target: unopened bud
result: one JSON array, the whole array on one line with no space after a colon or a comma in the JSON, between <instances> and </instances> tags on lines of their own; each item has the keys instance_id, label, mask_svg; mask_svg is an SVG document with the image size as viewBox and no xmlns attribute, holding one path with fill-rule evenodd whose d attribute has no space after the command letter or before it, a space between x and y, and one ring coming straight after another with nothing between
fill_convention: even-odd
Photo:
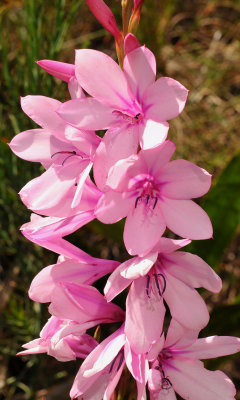
<instances>
[{"instance_id":1,"label":"unopened bud","mask_svg":"<svg viewBox=\"0 0 240 400\"><path fill-rule=\"evenodd\" d=\"M108 6L107 6L103 0L85 0L89 8L94 15L103 26L108 31L114 36L117 41L120 36L121 36L121 34L119 30L114 16L112 12Z\"/></svg>"},{"instance_id":2,"label":"unopened bud","mask_svg":"<svg viewBox=\"0 0 240 400\"><path fill-rule=\"evenodd\" d=\"M51 75L56 77L66 82L69 82L70 78L75 76L75 65L51 60L41 60L36 62L40 67Z\"/></svg>"}]
</instances>

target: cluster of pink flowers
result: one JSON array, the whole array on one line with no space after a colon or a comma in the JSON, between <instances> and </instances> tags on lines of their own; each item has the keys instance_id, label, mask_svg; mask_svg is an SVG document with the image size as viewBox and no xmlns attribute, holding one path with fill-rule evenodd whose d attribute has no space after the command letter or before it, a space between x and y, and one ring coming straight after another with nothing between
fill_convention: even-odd
<instances>
[{"instance_id":1,"label":"cluster of pink flowers","mask_svg":"<svg viewBox=\"0 0 240 400\"><path fill-rule=\"evenodd\" d=\"M180 250L192 241L212 238L212 225L205 211L192 200L205 194L211 186L211 175L203 169L183 159L170 160L175 150L175 144L167 138L170 120L179 115L184 108L188 93L187 89L174 79L167 77L156 78L156 61L152 51L139 44L135 36L129 33L123 37L110 10L102 0L87 1L88 5L105 27L114 35L118 47L124 49L123 69L108 55L98 51L86 49L77 50L75 65L46 60L38 61L39 67L68 83L71 100L64 102L42 96L27 96L21 99L22 110L41 127L17 134L10 144L12 151L25 160L41 163L46 171L25 185L20 192L21 199L28 208L34 212L30 222L23 225L22 232L28 239L59 254L57 263L41 270L31 284L29 295L32 300L42 303L49 303L50 318L40 333L40 337L24 345L25 350L18 354L46 353L61 361L84 359L70 392L70 397L88 400L111 400L125 367L136 381L136 399L146 399L148 389L151 400L175 400L177 392L185 400L233 400L236 392L233 383L223 372L206 370L200 360L232 354L240 350L240 338L211 336L198 339L199 332L208 324L209 314L206 305L196 288L203 287L215 293L221 291L221 279L199 256ZM122 264L116 261L93 258L63 238L96 218L104 224L112 224L126 217L123 241L131 257ZM87 330L101 324L121 322L121 327L99 343ZM125 311L111 301L128 287ZM143 1L135 1L130 24L139 18ZM103 295L92 284L109 273ZM165 304L169 309L171 318L166 335ZM166 228L183 239L163 237ZM97 134L100 130L105 132L103 137Z\"/></svg>"}]
</instances>

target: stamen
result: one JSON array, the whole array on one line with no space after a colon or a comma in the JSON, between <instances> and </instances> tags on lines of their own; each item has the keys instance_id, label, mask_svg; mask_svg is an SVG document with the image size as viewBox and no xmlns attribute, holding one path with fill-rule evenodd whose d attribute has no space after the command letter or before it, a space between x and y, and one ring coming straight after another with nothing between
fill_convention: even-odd
<instances>
[{"instance_id":1,"label":"stamen","mask_svg":"<svg viewBox=\"0 0 240 400\"><path fill-rule=\"evenodd\" d=\"M158 197L155 197L155 201L153 207L154 210L156 206L158 201Z\"/></svg>"},{"instance_id":2,"label":"stamen","mask_svg":"<svg viewBox=\"0 0 240 400\"><path fill-rule=\"evenodd\" d=\"M135 204L135 208L137 208L138 203L141 198L141 196L138 196L136 199Z\"/></svg>"},{"instance_id":3,"label":"stamen","mask_svg":"<svg viewBox=\"0 0 240 400\"><path fill-rule=\"evenodd\" d=\"M155 281L158 291L160 297L162 297L163 292L162 294L161 292L158 279L158 275L156 274L154 274L154 277Z\"/></svg>"},{"instance_id":4,"label":"stamen","mask_svg":"<svg viewBox=\"0 0 240 400\"><path fill-rule=\"evenodd\" d=\"M68 159L74 156L75 156L75 154L71 154L73 155L70 155L63 160L62 165L63 166Z\"/></svg>"},{"instance_id":5,"label":"stamen","mask_svg":"<svg viewBox=\"0 0 240 400\"><path fill-rule=\"evenodd\" d=\"M70 154L63 160L62 165L63 166L68 159L74 156L78 156L82 158L84 158L81 155L76 153L76 151L58 151L60 152L55 152L55 153L51 155L51 159L52 158L57 155L60 154Z\"/></svg>"},{"instance_id":6,"label":"stamen","mask_svg":"<svg viewBox=\"0 0 240 400\"><path fill-rule=\"evenodd\" d=\"M76 155L76 151L57 151L59 152L55 152L55 153L51 155L51 157L52 159L55 155L60 154L71 154Z\"/></svg>"},{"instance_id":7,"label":"stamen","mask_svg":"<svg viewBox=\"0 0 240 400\"><path fill-rule=\"evenodd\" d=\"M146 200L146 204L148 204L150 197L150 195L148 193L146 196L147 202Z\"/></svg>"},{"instance_id":8,"label":"stamen","mask_svg":"<svg viewBox=\"0 0 240 400\"><path fill-rule=\"evenodd\" d=\"M148 297L149 299L150 297L149 291L150 283L150 276L151 275L147 274L147 282L146 289L146 293Z\"/></svg>"},{"instance_id":9,"label":"stamen","mask_svg":"<svg viewBox=\"0 0 240 400\"><path fill-rule=\"evenodd\" d=\"M163 295L166 289L166 280L163 274L159 273L158 276L162 276L161 277L163 281L163 285L162 294Z\"/></svg>"},{"instance_id":10,"label":"stamen","mask_svg":"<svg viewBox=\"0 0 240 400\"><path fill-rule=\"evenodd\" d=\"M140 115L142 114L140 113L139 113L134 117L137 121L138 120Z\"/></svg>"},{"instance_id":11,"label":"stamen","mask_svg":"<svg viewBox=\"0 0 240 400\"><path fill-rule=\"evenodd\" d=\"M166 377L165 373L162 367L162 365L158 365L160 366L155 367L155 369L159 370L162 376L161 386L162 390L168 390L173 386L171 382L168 377Z\"/></svg>"},{"instance_id":12,"label":"stamen","mask_svg":"<svg viewBox=\"0 0 240 400\"><path fill-rule=\"evenodd\" d=\"M170 380L168 379L170 378L166 378L164 374L161 385L162 390L169 390L172 386L172 384Z\"/></svg>"}]
</instances>

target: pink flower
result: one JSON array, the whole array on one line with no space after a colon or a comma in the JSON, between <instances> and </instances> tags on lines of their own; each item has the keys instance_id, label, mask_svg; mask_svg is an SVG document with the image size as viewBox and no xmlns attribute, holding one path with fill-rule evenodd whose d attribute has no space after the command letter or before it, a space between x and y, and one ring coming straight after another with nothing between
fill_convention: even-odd
<instances>
[{"instance_id":1,"label":"pink flower","mask_svg":"<svg viewBox=\"0 0 240 400\"><path fill-rule=\"evenodd\" d=\"M175 118L183 109L186 101L188 90L178 82L170 78L162 77L155 82L156 70L156 61L152 52L143 46L128 53L125 57L123 70L108 56L98 51L82 49L76 51L76 77L80 86L92 96L82 100L77 99L64 103L58 110L59 114L69 123L79 128L98 130L111 128L119 128L122 138L122 146L129 146L125 137L132 135L137 147L138 141L144 149L156 146L163 142L166 138L169 126L166 121Z\"/></svg>"},{"instance_id":2,"label":"pink flower","mask_svg":"<svg viewBox=\"0 0 240 400\"><path fill-rule=\"evenodd\" d=\"M209 319L208 310L202 298L194 288L203 287L215 293L221 291L221 280L215 272L199 257L193 254L180 251L175 251L191 242L188 240L177 240L162 238L152 250L152 252L143 257L135 257L125 262L115 269L109 278L105 287L104 291L106 299L110 301L131 284L126 303L126 315L125 332L133 350L142 353L148 351L151 344L161 335L165 311L162 300L164 299L170 310L172 317L188 329L194 329L199 330L206 326Z\"/></svg>"},{"instance_id":3,"label":"pink flower","mask_svg":"<svg viewBox=\"0 0 240 400\"><path fill-rule=\"evenodd\" d=\"M72 282L78 284L90 285L105 275L110 273L120 264L116 261L110 260L94 259L89 262L84 262L60 256L57 263L44 268L36 275L31 284L29 291L29 297L33 300L39 302L50 302L51 300L52 293L59 282Z\"/></svg>"},{"instance_id":4,"label":"pink flower","mask_svg":"<svg viewBox=\"0 0 240 400\"><path fill-rule=\"evenodd\" d=\"M89 173L92 167L93 158L101 139L91 131L80 131L59 122L60 119L56 113L54 107L52 109L48 106L55 102L53 100L39 96L28 96L22 99L22 106L26 113L34 120L43 126L44 129L38 129L26 131L19 134L11 141L10 146L14 153L24 159L41 162L48 170L40 176L31 181L20 191L20 195L24 203L32 210L48 216L53 216L62 217L76 214L76 207L81 203L81 207L80 211L87 211L91 207L91 203L96 197L98 190L88 178Z\"/></svg>"},{"instance_id":5,"label":"pink flower","mask_svg":"<svg viewBox=\"0 0 240 400\"><path fill-rule=\"evenodd\" d=\"M124 231L124 242L128 251L132 255L143 255L149 252L159 240L165 230L166 226L179 236L197 240L210 238L212 234L212 228L210 220L206 213L194 202L189 199L200 197L209 190L211 183L211 176L204 170L185 160L180 160L169 161L175 149L175 145L171 141L167 141L154 149L142 150L136 155L119 161L110 169L106 185L110 189L102 194L95 211L96 217L105 224L114 223L127 216Z\"/></svg>"},{"instance_id":6,"label":"pink flower","mask_svg":"<svg viewBox=\"0 0 240 400\"><path fill-rule=\"evenodd\" d=\"M104 27L107 31L108 31L114 36L116 40L119 40L119 37L121 37L121 34L118 28L116 21L112 12L108 6L107 6L103 0L85 0L87 4L91 11L94 15Z\"/></svg>"},{"instance_id":7,"label":"pink flower","mask_svg":"<svg viewBox=\"0 0 240 400\"><path fill-rule=\"evenodd\" d=\"M137 382L138 390L138 400L144 399L145 385L146 380L145 376L147 371L145 369L147 366L144 355L139 355L134 353L129 345L124 333L124 326L123 326L111 335L97 346L84 361L76 377L70 393L71 398L82 396L87 399L97 399L110 400L111 396L119 381L125 363Z\"/></svg>"},{"instance_id":8,"label":"pink flower","mask_svg":"<svg viewBox=\"0 0 240 400\"><path fill-rule=\"evenodd\" d=\"M158 342L153 346L147 358L151 361L151 368L149 372L148 385L151 395L151 400L176 400L175 391L185 400L234 400L236 392L235 388L231 380L222 371L210 371L204 368L203 363L198 359L206 359L213 358L235 353L240 351L240 339L235 337L224 337L215 336L199 339L197 339L198 331L187 330L175 321L171 321L166 340L165 341L163 335Z\"/></svg>"},{"instance_id":9,"label":"pink flower","mask_svg":"<svg viewBox=\"0 0 240 400\"><path fill-rule=\"evenodd\" d=\"M82 326L82 325L70 320L61 320L55 317L51 317L43 328L40 334L40 338L31 341L22 346L27 350L18 353L18 355L24 355L44 353L54 357L59 361L65 361L76 360L76 358L86 358L89 353L98 345L97 341L86 333Z\"/></svg>"}]
</instances>

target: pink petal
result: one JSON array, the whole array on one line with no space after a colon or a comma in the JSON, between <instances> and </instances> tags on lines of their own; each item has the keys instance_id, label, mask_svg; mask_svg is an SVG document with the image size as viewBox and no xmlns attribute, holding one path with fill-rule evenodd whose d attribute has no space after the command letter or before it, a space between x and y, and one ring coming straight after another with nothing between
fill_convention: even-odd
<instances>
[{"instance_id":1,"label":"pink petal","mask_svg":"<svg viewBox=\"0 0 240 400\"><path fill-rule=\"evenodd\" d=\"M76 78L74 77L76 76L72 76L69 80L68 85L68 89L72 99L76 99L77 98L81 99L86 97L85 93L84 92L78 83Z\"/></svg>"},{"instance_id":2,"label":"pink petal","mask_svg":"<svg viewBox=\"0 0 240 400\"><path fill-rule=\"evenodd\" d=\"M153 392L160 392L161 388L161 386L162 376L160 371L154 368L151 368L149 372L148 382L148 386L150 393ZM158 398L157 393L155 393L155 397Z\"/></svg>"},{"instance_id":3,"label":"pink petal","mask_svg":"<svg viewBox=\"0 0 240 400\"><path fill-rule=\"evenodd\" d=\"M220 278L208 264L198 256L190 253L184 252L177 252L173 254L165 254L162 259L163 264L169 274L173 275L176 278L181 280L190 286L196 288L203 287L212 292L217 293L222 289L222 283Z\"/></svg>"},{"instance_id":4,"label":"pink petal","mask_svg":"<svg viewBox=\"0 0 240 400\"><path fill-rule=\"evenodd\" d=\"M62 139L65 139L64 135L64 131L67 124L57 115L56 110L60 107L61 103L60 101L48 97L33 95L29 95L21 98L21 106L24 112L35 122L43 128L52 131L54 131L56 135Z\"/></svg>"},{"instance_id":5,"label":"pink petal","mask_svg":"<svg viewBox=\"0 0 240 400\"><path fill-rule=\"evenodd\" d=\"M124 314L118 306L114 304L108 303L105 299L94 287L80 284L76 284L68 282L64 282L56 286L52 294L51 303L49 307L49 312L61 319L70 319L80 323L83 323L96 320L96 325L101 319L104 323L122 320Z\"/></svg>"},{"instance_id":6,"label":"pink petal","mask_svg":"<svg viewBox=\"0 0 240 400\"><path fill-rule=\"evenodd\" d=\"M114 298L131 284L132 280L130 279L125 279L125 278L121 276L120 272L124 269L125 269L125 264L127 263L123 263L112 272L107 281L104 290L104 295L108 302L112 300Z\"/></svg>"},{"instance_id":7,"label":"pink petal","mask_svg":"<svg viewBox=\"0 0 240 400\"><path fill-rule=\"evenodd\" d=\"M78 176L77 188L75 193L71 204L71 208L76 208L74 207L80 206L80 204L82 197L83 192L85 183L87 178L89 175L91 171L93 163L86 160L84 164L85 168L82 170ZM82 163L83 164L84 160Z\"/></svg>"},{"instance_id":8,"label":"pink petal","mask_svg":"<svg viewBox=\"0 0 240 400\"><path fill-rule=\"evenodd\" d=\"M80 398L78 399L82 398L83 393L86 400L92 400L94 397L98 400L102 399L105 391L105 389L109 381L109 375L107 374L103 374L100 372L90 378L84 378L80 372L81 368L80 369L75 378L73 385L71 389L70 394L71 399Z\"/></svg>"},{"instance_id":9,"label":"pink petal","mask_svg":"<svg viewBox=\"0 0 240 400\"><path fill-rule=\"evenodd\" d=\"M182 349L188 348L191 344L195 343L197 339L199 334L199 330L191 330L185 327L176 321L177 320L172 319L169 326L165 343L165 347L171 347L176 349L179 350L186 351Z\"/></svg>"},{"instance_id":10,"label":"pink petal","mask_svg":"<svg viewBox=\"0 0 240 400\"><path fill-rule=\"evenodd\" d=\"M125 335L126 334L122 333L120 334L114 338L105 346L104 351L101 352L93 365L91 369L85 370L84 375L84 377L90 377L97 373L101 371L109 365L113 359L117 356L119 352L123 347L125 343Z\"/></svg>"},{"instance_id":11,"label":"pink petal","mask_svg":"<svg viewBox=\"0 0 240 400\"><path fill-rule=\"evenodd\" d=\"M170 388L166 390L161 390L158 394L156 398L152 397L151 400L177 400L174 390L171 388Z\"/></svg>"},{"instance_id":12,"label":"pink petal","mask_svg":"<svg viewBox=\"0 0 240 400\"><path fill-rule=\"evenodd\" d=\"M164 142L167 136L169 128L169 124L166 122L156 122L150 119L148 119L145 124L141 124L139 127L140 131L139 134L139 139L141 147L144 150L151 149L157 146L158 146Z\"/></svg>"},{"instance_id":13,"label":"pink petal","mask_svg":"<svg viewBox=\"0 0 240 400\"><path fill-rule=\"evenodd\" d=\"M73 245L67 241L58 236L47 238L39 238L37 234L33 235L29 234L28 229L22 231L22 232L25 237L29 240L39 245L40 246L69 258L82 260L85 261L90 259L93 258L77 247Z\"/></svg>"},{"instance_id":14,"label":"pink petal","mask_svg":"<svg viewBox=\"0 0 240 400\"><path fill-rule=\"evenodd\" d=\"M132 92L138 101L140 102L143 94L147 88L149 86L155 81L156 71L156 62L154 54L150 50L144 46L142 46L132 51L125 56L124 60L123 69L128 81L130 87Z\"/></svg>"},{"instance_id":15,"label":"pink petal","mask_svg":"<svg viewBox=\"0 0 240 400\"><path fill-rule=\"evenodd\" d=\"M146 117L155 121L161 122L173 119L181 113L185 105L187 99L188 91L185 87L175 80L171 78L165 77L161 77L155 82L150 86L148 87L143 96L144 107L146 111L145 112Z\"/></svg>"},{"instance_id":16,"label":"pink petal","mask_svg":"<svg viewBox=\"0 0 240 400\"><path fill-rule=\"evenodd\" d=\"M34 129L32 130L24 131L15 136L9 144L12 151L19 157L25 160L36 162L47 163L52 162L51 156L62 148L68 150L68 147L74 147L69 145L55 137L53 134L46 130L42 129Z\"/></svg>"},{"instance_id":17,"label":"pink petal","mask_svg":"<svg viewBox=\"0 0 240 400\"><path fill-rule=\"evenodd\" d=\"M73 77L75 74L75 65L67 63L60 62L51 60L41 60L36 62L41 68L50 74L66 82L68 82L72 76Z\"/></svg>"},{"instance_id":18,"label":"pink petal","mask_svg":"<svg viewBox=\"0 0 240 400\"><path fill-rule=\"evenodd\" d=\"M135 257L123 263L117 268L113 271L108 280L104 289L105 296L108 302L110 301L120 293L128 286L131 284L132 280L146 275L150 269L151 269L157 258L158 254L156 253L154 254L150 253L143 258Z\"/></svg>"},{"instance_id":19,"label":"pink petal","mask_svg":"<svg viewBox=\"0 0 240 400\"><path fill-rule=\"evenodd\" d=\"M95 215L97 219L106 224L114 223L120 220L126 216L133 205L135 199L128 198L123 194L111 191L110 191L103 194L99 201L95 210Z\"/></svg>"},{"instance_id":20,"label":"pink petal","mask_svg":"<svg viewBox=\"0 0 240 400\"><path fill-rule=\"evenodd\" d=\"M146 355L142 354L135 353L131 347L131 345L127 339L126 340L124 351L125 358L126 364L129 370L136 381L142 383L145 381L145 356Z\"/></svg>"},{"instance_id":21,"label":"pink petal","mask_svg":"<svg viewBox=\"0 0 240 400\"><path fill-rule=\"evenodd\" d=\"M240 351L240 338L235 337L221 336L213 336L205 338L199 339L194 343L187 349L187 357L197 359L206 359L220 357L227 355L234 354Z\"/></svg>"},{"instance_id":22,"label":"pink petal","mask_svg":"<svg viewBox=\"0 0 240 400\"><path fill-rule=\"evenodd\" d=\"M196 198L201 196L208 192L211 185L211 175L209 174L203 169L188 161L179 159L171 162L164 166L159 175L159 179L163 184L161 189L161 193L165 196L175 199L187 199Z\"/></svg>"},{"instance_id":23,"label":"pink petal","mask_svg":"<svg viewBox=\"0 0 240 400\"><path fill-rule=\"evenodd\" d=\"M116 374L114 374L113 379L112 377L108 385L104 394L103 400L111 400L111 397L116 387L117 386L123 371L123 369L125 365L124 361L119 369L118 369Z\"/></svg>"},{"instance_id":24,"label":"pink petal","mask_svg":"<svg viewBox=\"0 0 240 400\"><path fill-rule=\"evenodd\" d=\"M121 129L110 130L106 132L103 138L101 143L97 149L96 154L94 160L94 177L96 184L100 190L105 190L106 186L107 177L110 169L115 163L121 159L125 159L134 154L136 154L138 146L138 130L136 125L130 125Z\"/></svg>"},{"instance_id":25,"label":"pink petal","mask_svg":"<svg viewBox=\"0 0 240 400\"><path fill-rule=\"evenodd\" d=\"M201 297L196 290L186 285L181 281L175 278L168 273L166 276L166 290L164 294L164 298L169 307L172 317L181 324L186 327L193 330L200 330L207 325L209 319L209 315L208 310L204 301Z\"/></svg>"},{"instance_id":26,"label":"pink petal","mask_svg":"<svg viewBox=\"0 0 240 400\"><path fill-rule=\"evenodd\" d=\"M47 352L48 348L48 344L40 339L35 339L21 346L27 349L23 351L17 353L17 355L24 355L39 354Z\"/></svg>"},{"instance_id":27,"label":"pink petal","mask_svg":"<svg viewBox=\"0 0 240 400\"><path fill-rule=\"evenodd\" d=\"M95 374L97 375L87 378L84 376L85 371L92 369L95 362L109 344L118 336L122 334L122 327L116 331L111 335L101 342L88 356L84 361L79 370L75 378L73 386L70 393L71 398L74 398L84 393L90 388L91 388L98 377L103 375L101 371ZM97 389L98 385L93 388ZM102 376L106 377L106 373ZM111 361L113 360L114 356L113 356Z\"/></svg>"},{"instance_id":28,"label":"pink petal","mask_svg":"<svg viewBox=\"0 0 240 400\"><path fill-rule=\"evenodd\" d=\"M29 297L33 300L39 302L51 302L51 294L58 282L73 282L77 284L91 284L105 275L113 271L118 264L118 263L113 261L110 263L106 259L106 265L102 264L98 265L97 258L93 264L87 263L86 264L78 262L74 260L66 260L57 264L48 266L49 267L44 268L36 275L31 284L29 291Z\"/></svg>"},{"instance_id":29,"label":"pink petal","mask_svg":"<svg viewBox=\"0 0 240 400\"><path fill-rule=\"evenodd\" d=\"M156 176L157 179L159 173L164 165L168 163L174 152L176 148L175 144L168 140L158 146L151 149L142 150L140 154L144 159L148 167L149 171L151 174Z\"/></svg>"},{"instance_id":30,"label":"pink petal","mask_svg":"<svg viewBox=\"0 0 240 400\"><path fill-rule=\"evenodd\" d=\"M147 400L146 389L146 383L144 382L140 383L139 381L135 382L137 383L137 400Z\"/></svg>"},{"instance_id":31,"label":"pink petal","mask_svg":"<svg viewBox=\"0 0 240 400\"><path fill-rule=\"evenodd\" d=\"M127 217L125 224L124 233L124 242L128 252L132 255L136 255L143 256L152 250L152 249L158 241L165 230L166 226L160 209L158 205L153 209L142 203L139 203L136 208L132 208Z\"/></svg>"},{"instance_id":32,"label":"pink petal","mask_svg":"<svg viewBox=\"0 0 240 400\"><path fill-rule=\"evenodd\" d=\"M152 294L149 298L146 293L146 289L147 281L145 277L135 280L132 284L126 302L126 313L125 332L131 347L135 353L146 353L150 348L151 344L159 338L162 332L165 313L165 308L162 299Z\"/></svg>"},{"instance_id":33,"label":"pink petal","mask_svg":"<svg viewBox=\"0 0 240 400\"><path fill-rule=\"evenodd\" d=\"M101 138L97 135L96 135L94 131L86 131L77 129L71 126L68 126L65 131L65 135L68 140L78 149L79 149L81 153L83 153L91 158L93 157L96 151L96 150L101 142Z\"/></svg>"},{"instance_id":34,"label":"pink petal","mask_svg":"<svg viewBox=\"0 0 240 400\"><path fill-rule=\"evenodd\" d=\"M208 216L202 208L191 200L174 200L167 198L162 198L159 202L162 212L166 221L166 225L175 233L180 236L192 239L197 240L207 239L212 237L212 227L211 222Z\"/></svg>"},{"instance_id":35,"label":"pink petal","mask_svg":"<svg viewBox=\"0 0 240 400\"><path fill-rule=\"evenodd\" d=\"M191 243L191 240L187 239L184 239L178 240L162 237L161 237L159 241L154 248L154 251L156 251L160 253L171 253Z\"/></svg>"},{"instance_id":36,"label":"pink petal","mask_svg":"<svg viewBox=\"0 0 240 400\"><path fill-rule=\"evenodd\" d=\"M172 384L174 389L183 399L196 400L201 400L205 399L210 400L233 400L236 393L235 387L230 379L221 371L209 371L205 369L202 362L198 361L186 361L179 358L171 362L172 368L168 367L164 369Z\"/></svg>"},{"instance_id":37,"label":"pink petal","mask_svg":"<svg viewBox=\"0 0 240 400\"><path fill-rule=\"evenodd\" d=\"M125 38L124 41L124 54L126 55L132 51L140 47L140 44L137 39L132 33L128 33Z\"/></svg>"},{"instance_id":38,"label":"pink petal","mask_svg":"<svg viewBox=\"0 0 240 400\"><path fill-rule=\"evenodd\" d=\"M146 166L143 160L137 155L132 155L126 159L119 160L116 164L111 167L109 171L108 176L106 183L106 186L117 192L126 192L132 189L130 186L131 182L128 180L133 176L134 185L136 182L135 174L145 173L146 169Z\"/></svg>"},{"instance_id":39,"label":"pink petal","mask_svg":"<svg viewBox=\"0 0 240 400\"><path fill-rule=\"evenodd\" d=\"M77 212L72 210L71 209L71 204L75 194L76 190L75 184L82 169L85 165L80 162L76 159L63 166L61 165L49 168L45 173L29 182L22 189L19 194L25 205L32 210L47 216L66 217ZM84 212L84 209L80 210Z\"/></svg>"},{"instance_id":40,"label":"pink petal","mask_svg":"<svg viewBox=\"0 0 240 400\"><path fill-rule=\"evenodd\" d=\"M159 339L154 343L152 345L147 355L147 357L148 361L152 362L156 360L159 354L162 350L165 344L165 338L163 333L162 333Z\"/></svg>"},{"instance_id":41,"label":"pink petal","mask_svg":"<svg viewBox=\"0 0 240 400\"><path fill-rule=\"evenodd\" d=\"M21 227L22 233L25 235L31 236L33 240L38 238L40 240L48 239L52 237L59 237L66 236L71 233L80 228L86 224L94 219L93 211L88 211L86 212L78 213L71 217L66 218L48 217L42 217L38 215L32 214L31 217L31 221L25 224Z\"/></svg>"},{"instance_id":42,"label":"pink petal","mask_svg":"<svg viewBox=\"0 0 240 400\"><path fill-rule=\"evenodd\" d=\"M134 99L129 89L127 81L123 72L116 62L111 58L102 52L94 50L82 49L76 51L76 76L81 87L94 97L99 101L108 106L118 109L122 109L124 110L132 106Z\"/></svg>"},{"instance_id":43,"label":"pink petal","mask_svg":"<svg viewBox=\"0 0 240 400\"><path fill-rule=\"evenodd\" d=\"M122 266L120 274L125 278L128 279L136 279L145 276L150 270L156 261L158 256L158 253L150 253L143 257L135 257L123 263Z\"/></svg>"},{"instance_id":44,"label":"pink petal","mask_svg":"<svg viewBox=\"0 0 240 400\"><path fill-rule=\"evenodd\" d=\"M70 100L60 105L57 109L58 118L72 125L80 129L93 130L98 130L105 129L109 128L116 118L112 112L113 110L107 106L94 99L90 98L85 98L81 99L76 99Z\"/></svg>"}]
</instances>

